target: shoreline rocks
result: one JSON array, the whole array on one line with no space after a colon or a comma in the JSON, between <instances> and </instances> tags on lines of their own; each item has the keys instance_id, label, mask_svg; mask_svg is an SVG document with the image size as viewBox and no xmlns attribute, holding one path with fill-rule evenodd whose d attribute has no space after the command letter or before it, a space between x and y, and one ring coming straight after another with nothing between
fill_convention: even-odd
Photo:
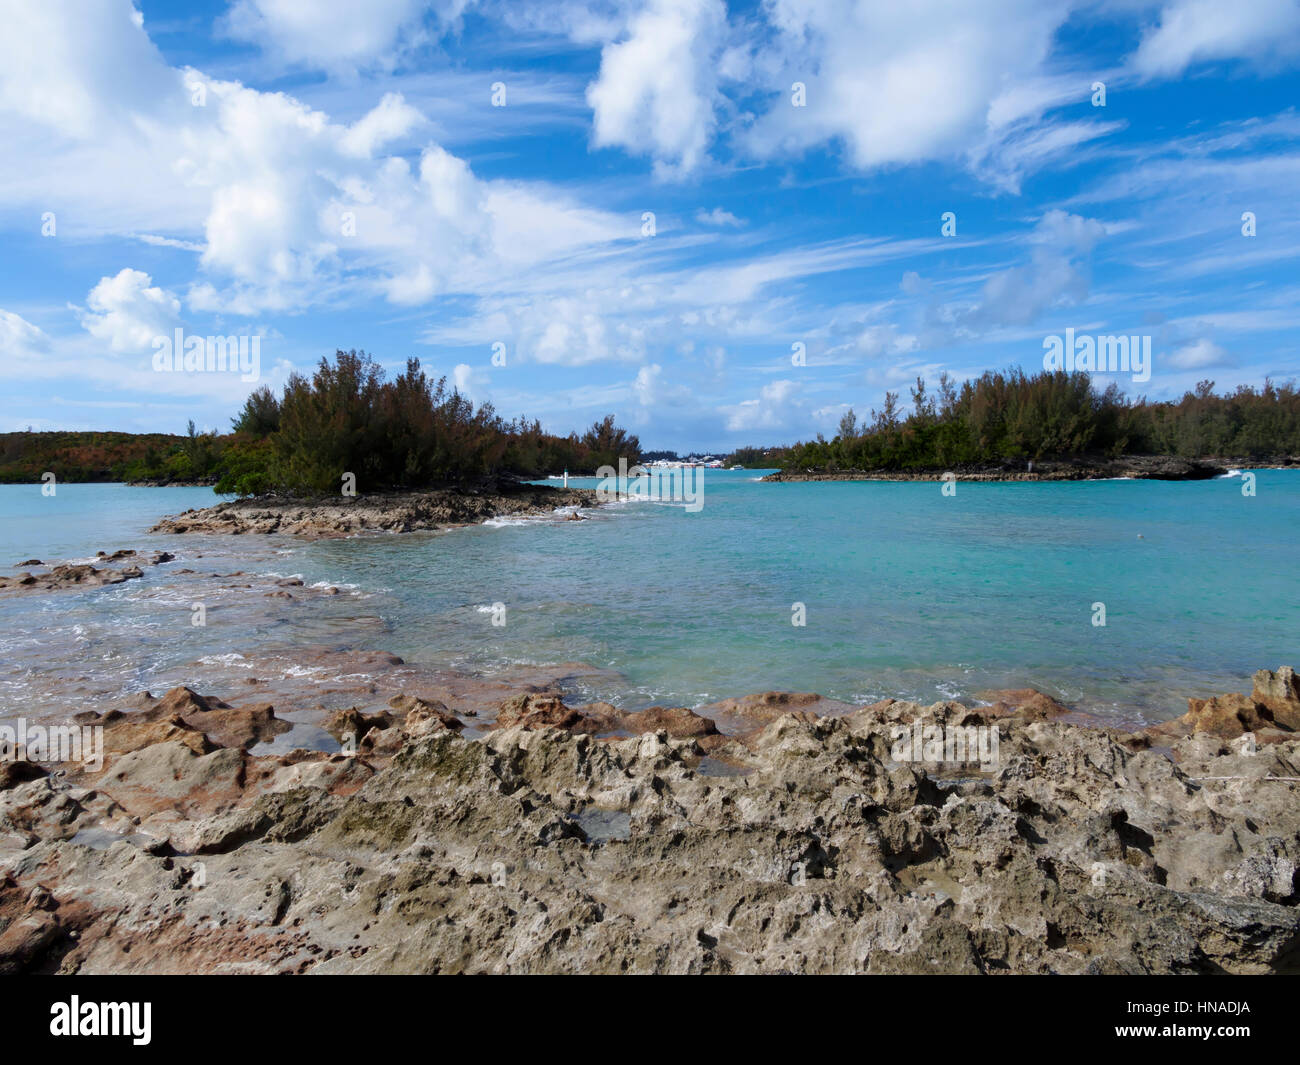
<instances>
[{"instance_id":1,"label":"shoreline rocks","mask_svg":"<svg viewBox=\"0 0 1300 1065\"><path fill-rule=\"evenodd\" d=\"M883 700L858 708L805 693L765 693L717 703L740 730L723 733L716 718L669 706L628 713L599 702L570 708L551 692L519 691L498 706L493 729L468 738L458 704L399 694L381 714L339 711L332 731L362 739L357 754L304 749L261 754L261 744L290 726L269 707L236 707L188 688L139 696L134 710L82 717L104 729L105 761L98 769L1 761L0 788L0 973L478 972L1269 973L1300 969L1300 733L1254 749L1212 731L1168 736L1169 756L1111 730L1068 722L1069 709L1033 690L997 692L986 706ZM994 763L951 767L897 759L896 732L919 723L934 729L996 728L1001 743ZM1293 670L1260 671L1248 702L1283 725L1300 700ZM1187 728L1219 724L1215 698L1190 701ZM705 742L718 736L736 769L709 755Z\"/></svg>"},{"instance_id":2,"label":"shoreline rocks","mask_svg":"<svg viewBox=\"0 0 1300 1065\"><path fill-rule=\"evenodd\" d=\"M1201 732L1225 739L1234 739L1248 733L1253 734L1259 743L1274 743L1300 737L1300 680L1291 667L1283 666L1276 671L1260 670L1253 675L1251 694L1229 693L1205 699L1188 698L1188 712L1181 717L1151 727L1146 731L1155 736L1187 737Z\"/></svg>"},{"instance_id":3,"label":"shoreline rocks","mask_svg":"<svg viewBox=\"0 0 1300 1065\"><path fill-rule=\"evenodd\" d=\"M235 500L165 518L148 531L157 533L252 534L280 534L312 539L352 536L370 533L400 533L432 530L478 523L497 517L545 515L565 506L591 507L598 504L595 491L503 481L487 489L449 489L310 499L297 499L269 496Z\"/></svg>"},{"instance_id":4,"label":"shoreline rocks","mask_svg":"<svg viewBox=\"0 0 1300 1065\"><path fill-rule=\"evenodd\" d=\"M56 591L74 588L96 588L119 584L145 576L141 565L155 566L173 561L176 556L167 552L154 552L150 557L140 556L133 549L120 549L110 553L103 551L97 552L96 560L103 564L127 561L132 563L119 569L104 568L99 570L89 563L57 563L49 566L37 559L30 559L18 564L17 568L32 566L45 568L47 572L34 574L29 571L23 571L14 576L0 576L0 593L8 592L25 593Z\"/></svg>"}]
</instances>

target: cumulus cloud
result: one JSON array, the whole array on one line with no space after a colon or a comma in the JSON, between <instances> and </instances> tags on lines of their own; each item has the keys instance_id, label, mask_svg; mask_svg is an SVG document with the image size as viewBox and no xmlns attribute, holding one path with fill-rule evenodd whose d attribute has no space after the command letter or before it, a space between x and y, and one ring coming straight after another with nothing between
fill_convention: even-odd
<instances>
[{"instance_id":1,"label":"cumulus cloud","mask_svg":"<svg viewBox=\"0 0 1300 1065\"><path fill-rule=\"evenodd\" d=\"M1116 84L1133 77L1175 77L1195 61L1235 57L1266 64L1300 56L1300 6L1293 0L1266 0L1236 5L1210 0L1169 0L1127 66L1075 68L1057 51L1060 31L1088 5L1084 0L918 0L907 4L862 3L858 0L767 0L756 14L728 16L719 0L639 0L600 17L570 14L557 20L576 42L605 41L599 75L588 89L596 144L652 157L659 177L681 177L702 165L720 132L759 159L776 160L820 147L837 147L848 165L860 171L935 161L962 163L984 180L1015 193L1026 174L1079 159L1090 144L1124 127L1124 119L1065 119L1055 112L1086 100L1097 76Z\"/></svg>"},{"instance_id":2,"label":"cumulus cloud","mask_svg":"<svg viewBox=\"0 0 1300 1065\"><path fill-rule=\"evenodd\" d=\"M632 235L628 219L582 207L543 184L480 179L463 159L428 141L413 153L383 154L394 142L407 141L425 126L421 114L398 94L388 93L367 113L348 125L286 94L263 92L192 69L173 70L150 43L128 0L110 0L90 7L52 0L22 13L20 35L0 38L0 136L33 165L0 175L0 198L11 205L65 204L59 231L85 237L84 227L127 237L140 233L201 249L201 271L186 295L193 309L250 315L265 310L297 311L324 300L380 295L394 303L414 306L446 293L501 289L545 262Z\"/></svg>"},{"instance_id":3,"label":"cumulus cloud","mask_svg":"<svg viewBox=\"0 0 1300 1065\"><path fill-rule=\"evenodd\" d=\"M14 364L42 356L50 349L49 339L42 330L15 313L0 309L0 356L5 364Z\"/></svg>"},{"instance_id":4,"label":"cumulus cloud","mask_svg":"<svg viewBox=\"0 0 1300 1065\"><path fill-rule=\"evenodd\" d=\"M155 337L168 335L179 325L180 301L174 296L153 284L149 274L125 267L114 277L103 277L88 293L86 309L78 309L78 316L83 327L93 336L107 343L113 352L138 353L149 349Z\"/></svg>"},{"instance_id":5,"label":"cumulus cloud","mask_svg":"<svg viewBox=\"0 0 1300 1065\"><path fill-rule=\"evenodd\" d=\"M940 159L957 159L985 137L992 114L1005 113L1004 94L1017 91L1020 82L1038 76L1051 51L1054 34L1071 12L1069 0L990 0L975 6L955 0L920 0L907 4L862 4L847 0L774 0L767 7L778 34L775 49L762 60L782 87L782 97L756 122L747 140L752 149L767 158L829 142L840 143L849 164L862 169ZM788 90L796 81L806 85L806 106L795 107ZM1022 116L1044 106L1028 107L1020 97L1013 111Z\"/></svg>"},{"instance_id":6,"label":"cumulus cloud","mask_svg":"<svg viewBox=\"0 0 1300 1065\"><path fill-rule=\"evenodd\" d=\"M414 130L426 124L426 118L416 109L408 105L399 93L387 93L377 106L350 127L342 137L341 146L344 152L359 158L372 157L377 149L405 136Z\"/></svg>"},{"instance_id":7,"label":"cumulus cloud","mask_svg":"<svg viewBox=\"0 0 1300 1065\"><path fill-rule=\"evenodd\" d=\"M652 156L657 174L667 177L689 172L703 162L716 124L717 77L713 61L726 32L726 10L721 0L651 0L632 19L627 38L603 47L598 78L588 87L587 98L593 112L593 143L598 147L619 146L633 154Z\"/></svg>"}]
</instances>

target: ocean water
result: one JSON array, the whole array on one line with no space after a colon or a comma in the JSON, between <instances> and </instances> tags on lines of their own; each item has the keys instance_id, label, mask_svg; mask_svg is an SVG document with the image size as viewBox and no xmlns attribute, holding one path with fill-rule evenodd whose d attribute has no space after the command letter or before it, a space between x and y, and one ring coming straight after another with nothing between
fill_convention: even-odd
<instances>
[{"instance_id":1,"label":"ocean water","mask_svg":"<svg viewBox=\"0 0 1300 1065\"><path fill-rule=\"evenodd\" d=\"M1300 471L1258 471L1256 496L1243 496L1239 477L1189 483L1138 481L963 484L948 498L937 483L758 483L759 471L707 471L701 511L670 503L630 502L588 511L584 522L543 519L501 522L446 532L300 543L282 538L160 536L144 531L157 517L215 501L210 490L63 484L51 500L36 486L0 486L0 567L29 558L86 560L102 549L170 550L181 558L123 586L25 597L0 596L0 711L11 712L75 679L78 692L109 695L139 691L167 670L187 669L201 688L205 664L270 649L289 654L298 646L388 650L418 664L491 674L511 665L583 662L612 672L583 682L575 697L603 698L631 709L656 703L696 707L726 697L767 690L813 691L855 703L892 695L931 701L1003 687L1038 687L1077 707L1129 725L1183 713L1186 696L1248 689L1253 670L1300 663ZM256 583L292 575L341 587L347 594L284 608ZM210 621L203 629L189 624L196 581L240 570L252 584L208 593ZM504 606L504 626L492 625L494 603ZM800 603L806 624L793 624Z\"/></svg>"}]
</instances>

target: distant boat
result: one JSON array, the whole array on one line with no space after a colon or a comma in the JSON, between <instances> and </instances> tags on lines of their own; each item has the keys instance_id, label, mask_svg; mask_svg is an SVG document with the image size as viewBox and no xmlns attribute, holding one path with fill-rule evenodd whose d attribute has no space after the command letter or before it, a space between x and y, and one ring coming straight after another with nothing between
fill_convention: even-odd
<instances>
[{"instance_id":1,"label":"distant boat","mask_svg":"<svg viewBox=\"0 0 1300 1065\"><path fill-rule=\"evenodd\" d=\"M746 468L742 465L737 464L730 467L730 470L735 471L739 470L743 470Z\"/></svg>"}]
</instances>

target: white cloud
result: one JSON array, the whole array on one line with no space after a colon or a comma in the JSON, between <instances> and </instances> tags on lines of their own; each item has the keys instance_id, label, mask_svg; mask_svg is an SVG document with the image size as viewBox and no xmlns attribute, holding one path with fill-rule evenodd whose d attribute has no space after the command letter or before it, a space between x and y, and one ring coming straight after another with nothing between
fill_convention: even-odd
<instances>
[{"instance_id":1,"label":"white cloud","mask_svg":"<svg viewBox=\"0 0 1300 1065\"><path fill-rule=\"evenodd\" d=\"M888 356L899 356L915 351L918 345L916 336L903 333L893 324L884 323L869 326L863 329L854 342L855 349L867 358L872 359Z\"/></svg>"},{"instance_id":2,"label":"white cloud","mask_svg":"<svg viewBox=\"0 0 1300 1065\"><path fill-rule=\"evenodd\" d=\"M1182 370L1192 370L1230 363L1229 355L1224 349L1207 338L1200 338L1161 360L1166 366Z\"/></svg>"},{"instance_id":3,"label":"white cloud","mask_svg":"<svg viewBox=\"0 0 1300 1065\"><path fill-rule=\"evenodd\" d=\"M734 432L764 430L783 430L799 423L806 412L806 404L801 397L801 387L797 381L780 379L763 386L757 399L743 400L738 404L720 408L726 419L726 429Z\"/></svg>"},{"instance_id":4,"label":"white cloud","mask_svg":"<svg viewBox=\"0 0 1300 1065\"><path fill-rule=\"evenodd\" d=\"M726 9L720 0L651 0L632 18L627 39L604 46L598 78L588 87L587 98L593 110L593 143L598 147L619 146L636 155L652 155L659 176L674 176L690 172L703 163L716 123L717 76L713 61L726 32Z\"/></svg>"},{"instance_id":5,"label":"white cloud","mask_svg":"<svg viewBox=\"0 0 1300 1065\"><path fill-rule=\"evenodd\" d=\"M90 5L53 1L23 12L20 37L0 38L0 138L29 165L0 174L0 200L14 210L40 210L57 203L61 236L150 234L149 241L201 249L201 276L192 281L187 297L194 309L249 315L265 310L294 311L328 300L356 300L378 293L396 304L417 305L446 292L481 292L528 281L544 263L633 235L629 218L582 207L543 184L481 180L465 161L435 143L425 143L414 166L403 156L381 154L392 142L407 140L424 125L421 114L397 94L386 94L369 113L346 125L287 95L168 67L129 12L128 0ZM197 87L202 106L191 104Z\"/></svg>"},{"instance_id":6,"label":"white cloud","mask_svg":"<svg viewBox=\"0 0 1300 1065\"><path fill-rule=\"evenodd\" d=\"M720 207L716 207L708 211L702 209L696 213L695 217L698 222L705 225L717 227L742 227L745 223L731 212Z\"/></svg>"},{"instance_id":7,"label":"white cloud","mask_svg":"<svg viewBox=\"0 0 1300 1065\"><path fill-rule=\"evenodd\" d=\"M180 301L174 296L153 284L150 275L125 267L116 276L103 278L88 292L86 309L77 312L82 325L93 336L107 343L113 352L138 353L149 349L155 337L169 335L179 324Z\"/></svg>"},{"instance_id":8,"label":"white cloud","mask_svg":"<svg viewBox=\"0 0 1300 1065\"><path fill-rule=\"evenodd\" d=\"M442 27L455 21L473 0L336 0L315 0L307 5L298 0L235 0L221 23L225 31L234 38L258 45L279 61L330 70L350 70L378 65L391 65L399 54L427 40L422 24L425 12L433 11Z\"/></svg>"},{"instance_id":9,"label":"white cloud","mask_svg":"<svg viewBox=\"0 0 1300 1065\"><path fill-rule=\"evenodd\" d=\"M679 415L684 411L697 405L699 400L698 390L694 389L682 380L674 380L671 369L667 374L658 362L640 367L631 387L632 396L640 407L642 417L652 411L668 409L672 414Z\"/></svg>"},{"instance_id":10,"label":"white cloud","mask_svg":"<svg viewBox=\"0 0 1300 1065\"><path fill-rule=\"evenodd\" d=\"M50 344L49 339L42 330L15 313L0 309L0 360L7 365L16 365L23 361L39 358L49 350Z\"/></svg>"},{"instance_id":11,"label":"white cloud","mask_svg":"<svg viewBox=\"0 0 1300 1065\"><path fill-rule=\"evenodd\" d=\"M977 305L955 316L959 330L976 332L993 328L1031 324L1046 310L1062 304L1078 304L1087 297L1091 283L1087 263L1094 246L1106 233L1105 226L1096 220L1054 209L1045 214L1029 237L1031 250L1029 262L994 274L985 283Z\"/></svg>"},{"instance_id":12,"label":"white cloud","mask_svg":"<svg viewBox=\"0 0 1300 1065\"><path fill-rule=\"evenodd\" d=\"M490 376L485 369L464 363L455 365L451 375L454 388L478 406L490 401Z\"/></svg>"},{"instance_id":13,"label":"white cloud","mask_svg":"<svg viewBox=\"0 0 1300 1065\"><path fill-rule=\"evenodd\" d=\"M1162 8L1158 24L1147 31L1133 59L1133 65L1139 73L1149 77L1175 77L1195 62L1241 57L1267 62L1300 55L1300 5L1293 0L1251 0L1235 3L1218 0L1174 0Z\"/></svg>"},{"instance_id":14,"label":"white cloud","mask_svg":"<svg viewBox=\"0 0 1300 1065\"><path fill-rule=\"evenodd\" d=\"M959 0L915 0L907 4L863 4L847 0L773 0L766 9L779 34L777 47L759 59L782 94L753 127L747 141L757 153L768 158L834 141L842 145L849 164L862 169L940 159L958 159L985 141L991 125L1033 117L1060 96L1059 88L1026 96L1019 85L1039 77L1052 49L1054 34L1071 12L1070 0L991 0L975 5ZM797 81L806 85L806 107L793 106L789 88Z\"/></svg>"},{"instance_id":15,"label":"white cloud","mask_svg":"<svg viewBox=\"0 0 1300 1065\"><path fill-rule=\"evenodd\" d=\"M360 158L372 157L377 149L405 136L414 130L426 124L426 118L416 109L408 105L399 93L387 93L378 105L350 127L342 139L341 147L347 154Z\"/></svg>"}]
</instances>

